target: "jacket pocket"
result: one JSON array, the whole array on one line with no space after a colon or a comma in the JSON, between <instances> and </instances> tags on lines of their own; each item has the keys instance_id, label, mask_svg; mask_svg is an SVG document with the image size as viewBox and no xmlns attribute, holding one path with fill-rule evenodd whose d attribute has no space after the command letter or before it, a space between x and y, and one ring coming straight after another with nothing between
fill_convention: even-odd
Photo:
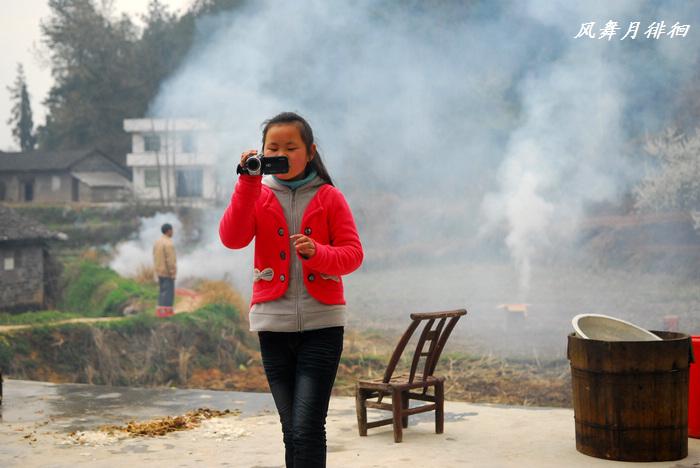
<instances>
[{"instance_id":1,"label":"jacket pocket","mask_svg":"<svg viewBox=\"0 0 700 468\"><path fill-rule=\"evenodd\" d=\"M295 311L292 307L286 306L278 301L273 301L269 302L262 302L255 304L251 310L251 315L268 316L294 316L296 315ZM294 322L296 325L296 320Z\"/></svg>"}]
</instances>

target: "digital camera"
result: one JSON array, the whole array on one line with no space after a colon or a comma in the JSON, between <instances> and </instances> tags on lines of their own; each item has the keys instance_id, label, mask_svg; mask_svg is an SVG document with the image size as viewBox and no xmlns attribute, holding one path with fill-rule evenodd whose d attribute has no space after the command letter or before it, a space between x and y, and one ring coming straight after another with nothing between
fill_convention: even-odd
<instances>
[{"instance_id":1,"label":"digital camera","mask_svg":"<svg viewBox=\"0 0 700 468\"><path fill-rule=\"evenodd\" d=\"M289 169L289 161L287 156L280 155L276 156L264 156L261 154L256 154L247 159L243 166L239 165L237 169L238 174L252 175L273 174L280 174L287 173Z\"/></svg>"}]
</instances>

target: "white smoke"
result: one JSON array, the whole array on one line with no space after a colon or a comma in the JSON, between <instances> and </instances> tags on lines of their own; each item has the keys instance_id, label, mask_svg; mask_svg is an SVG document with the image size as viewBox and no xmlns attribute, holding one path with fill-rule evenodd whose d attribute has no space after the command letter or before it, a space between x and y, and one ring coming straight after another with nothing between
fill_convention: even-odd
<instances>
[{"instance_id":1,"label":"white smoke","mask_svg":"<svg viewBox=\"0 0 700 468\"><path fill-rule=\"evenodd\" d=\"M218 230L211 227L218 227L219 211L211 209L202 214L203 228L194 234L198 237L194 242L184 236L183 223L175 213L156 213L153 217L141 217L139 231L135 238L117 245L109 266L123 276L134 276L142 266L153 267L153 245L157 239L161 237L161 226L166 223L173 225L173 241L175 245L177 262L177 283L194 278L204 278L218 280L225 279L231 282L237 289L245 294L249 294L252 263L250 250L232 252L222 259L220 241L218 237Z\"/></svg>"},{"instance_id":2,"label":"white smoke","mask_svg":"<svg viewBox=\"0 0 700 468\"><path fill-rule=\"evenodd\" d=\"M152 250L154 242L161 237L161 226L166 223L172 224L174 234L173 238L176 243L180 235L182 225L177 217L171 213L162 213L158 212L154 216L140 218L140 225L137 237L131 240L120 243L115 247L115 251L109 266L118 273L124 276L130 276L136 274L141 266L152 267L153 263L153 257Z\"/></svg>"},{"instance_id":3,"label":"white smoke","mask_svg":"<svg viewBox=\"0 0 700 468\"><path fill-rule=\"evenodd\" d=\"M635 102L630 90L636 85L643 89L645 85L636 74L639 59L629 53L630 42L620 42L631 22L640 21L640 30L636 39L658 49L648 58L662 61L664 55L678 57L678 51L688 51L689 44L662 38L659 43L645 37L644 30L652 21L687 19L680 10L675 17L649 15L652 4L635 1L601 2L530 1L527 5L528 14L542 25L554 28L564 37L557 58L534 69L519 83L518 92L522 106L522 121L510 135L505 156L498 170L498 188L485 196L482 208L487 223L482 232L499 228L504 225L507 233L505 241L519 273L519 298L525 302L529 293L533 261L553 244L569 246L565 243L572 239L587 203L614 200L637 174L632 162L624 157L629 138L627 112L630 107L645 108L649 103ZM597 34L606 22L616 20L620 29L615 39L573 39L580 25L592 21L598 26L592 30ZM667 74L670 70L655 70L654 74ZM663 106L659 106L659 114L664 114Z\"/></svg>"},{"instance_id":4,"label":"white smoke","mask_svg":"<svg viewBox=\"0 0 700 468\"><path fill-rule=\"evenodd\" d=\"M532 264L538 252L549 246L550 242L570 238L586 202L613 199L618 193L618 167L624 165L623 154L624 134L622 124L625 101L618 84L625 75L613 64L605 64L601 56L604 51L598 44L589 48L571 46L560 59L542 68L521 83L524 121L511 135L503 161L500 165L498 191L487 194L482 205L488 228L505 222L507 231L505 242L519 271L519 297L527 301Z\"/></svg>"},{"instance_id":5,"label":"white smoke","mask_svg":"<svg viewBox=\"0 0 700 468\"><path fill-rule=\"evenodd\" d=\"M641 173L630 155L635 149L631 139L663 127L672 117L674 92L692 76L697 55L695 38L647 39L642 33L652 21L696 23L700 13L690 2L533 0L524 2L397 2L307 0L292 2L251 2L230 12L198 21L199 38L184 64L162 88L149 113L157 117L193 117L206 120L219 131L210 143L221 159L220 178L228 193L233 189L235 164L242 150L260 147L261 122L283 110L298 111L311 122L330 174L347 197L355 215L366 252L365 269L374 272L406 265L421 274L402 276L401 285L393 285L396 271L372 281L373 291L358 291L357 296L378 297L366 306L406 294L435 302L433 285L442 286L446 277L421 273L431 263L450 264L452 285L441 290L440 303L497 304L514 296L533 302L532 279L538 263L552 249L569 249L588 203L618 198ZM190 271L201 273L238 271L244 285L249 282L250 263L218 244L218 218L206 225L202 251L192 250ZM621 36L631 21L641 22L640 34L634 41L574 39L582 23L596 21L596 31L611 19L619 22ZM503 269L491 268L494 276L470 282L460 277L472 268L475 259L502 263L502 246L512 259L518 278L514 285L504 279ZM498 292L483 293L489 285L497 285ZM362 278L362 271L353 274L351 282Z\"/></svg>"}]
</instances>

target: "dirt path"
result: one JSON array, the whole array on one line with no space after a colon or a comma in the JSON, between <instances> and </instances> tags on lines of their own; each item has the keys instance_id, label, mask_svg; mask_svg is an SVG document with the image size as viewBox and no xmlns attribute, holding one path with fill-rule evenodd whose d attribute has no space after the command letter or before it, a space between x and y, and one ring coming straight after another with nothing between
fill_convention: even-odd
<instances>
[{"instance_id":1,"label":"dirt path","mask_svg":"<svg viewBox=\"0 0 700 468\"><path fill-rule=\"evenodd\" d=\"M57 321L34 324L0 325L0 333L12 332L19 330L27 329L39 326L54 326L75 323L88 323L107 322L121 320L129 317L121 316L114 317L84 317L61 320ZM200 294L193 290L181 288L176 288L175 292L176 300L174 308L174 313L188 313L197 310L201 304L202 298Z\"/></svg>"},{"instance_id":2,"label":"dirt path","mask_svg":"<svg viewBox=\"0 0 700 468\"><path fill-rule=\"evenodd\" d=\"M182 288L176 288L175 292L176 298L174 309L174 314L192 312L196 310L201 306L202 298L200 294L193 290Z\"/></svg>"}]
</instances>

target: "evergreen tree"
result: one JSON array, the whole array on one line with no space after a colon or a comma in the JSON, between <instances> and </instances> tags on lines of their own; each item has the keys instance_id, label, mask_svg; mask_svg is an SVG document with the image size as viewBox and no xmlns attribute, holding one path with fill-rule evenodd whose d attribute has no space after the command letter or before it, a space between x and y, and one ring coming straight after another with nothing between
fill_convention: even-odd
<instances>
[{"instance_id":1,"label":"evergreen tree","mask_svg":"<svg viewBox=\"0 0 700 468\"><path fill-rule=\"evenodd\" d=\"M137 31L130 19L125 16L115 19L110 18L107 11L98 7L93 0L48 0L52 15L42 25L43 40L49 51L54 84L45 103L48 107L46 124L39 128L39 144L41 148L52 149L77 148L97 146L111 153L125 153L128 148L128 136L122 131L123 118L133 116L134 101L142 97L135 92L139 86L134 79L134 71L140 64L135 63L134 43L137 39Z\"/></svg>"},{"instance_id":2,"label":"evergreen tree","mask_svg":"<svg viewBox=\"0 0 700 468\"><path fill-rule=\"evenodd\" d=\"M11 98L14 103L11 112L11 116L7 123L12 126L12 133L15 139L22 151L30 151L34 149L36 142L30 99L27 87L26 80L22 64L18 64L17 71L17 76L14 85L8 88Z\"/></svg>"},{"instance_id":3,"label":"evergreen tree","mask_svg":"<svg viewBox=\"0 0 700 468\"><path fill-rule=\"evenodd\" d=\"M150 0L147 14L143 16L144 29L140 32L128 15L112 17L108 3L99 3L94 0L48 0L52 15L42 23L43 42L49 50L54 84L45 103L48 112L45 125L39 128L39 146L46 149L78 148L88 146L101 148L122 163L130 147L130 139L123 129L123 119L143 116L158 92L162 81L178 67L191 46L194 32L194 13L190 12L180 17L172 13L158 0Z\"/></svg>"},{"instance_id":4,"label":"evergreen tree","mask_svg":"<svg viewBox=\"0 0 700 468\"><path fill-rule=\"evenodd\" d=\"M41 25L44 44L48 49L54 83L45 102L48 111L45 124L38 129L38 144L43 149L71 149L89 146L100 148L122 163L130 147L130 139L123 129L123 119L143 117L150 104L157 95L164 80L180 66L194 41L196 18L242 6L246 0L195 0L189 10L180 16L170 12L161 0L149 0L147 13L142 17L144 26L141 31L127 15L114 17L109 1L85 0L48 0L51 14Z\"/></svg>"}]
</instances>

